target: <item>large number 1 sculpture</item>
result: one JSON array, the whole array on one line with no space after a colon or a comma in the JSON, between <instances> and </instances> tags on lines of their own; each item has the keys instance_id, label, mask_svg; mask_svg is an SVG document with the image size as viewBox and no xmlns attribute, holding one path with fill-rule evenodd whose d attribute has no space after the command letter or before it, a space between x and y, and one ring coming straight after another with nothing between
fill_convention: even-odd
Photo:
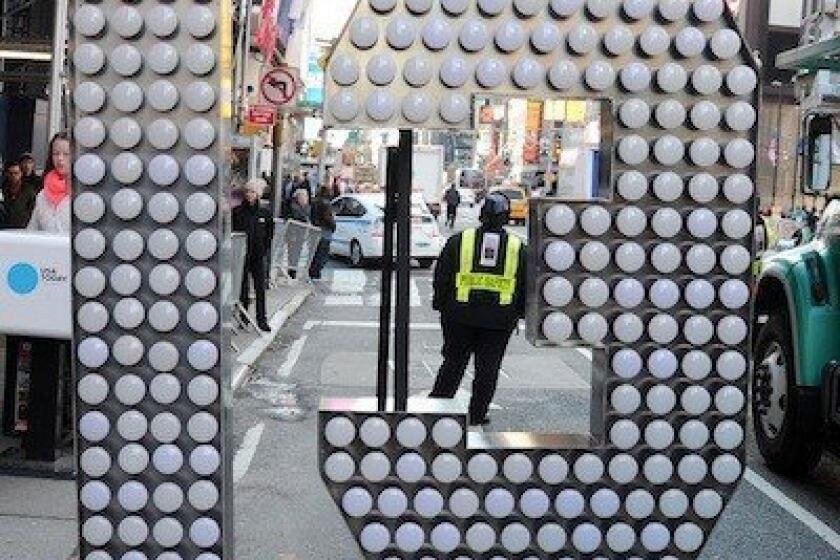
<instances>
[{"instance_id":1,"label":"large number 1 sculpture","mask_svg":"<svg viewBox=\"0 0 840 560\"><path fill-rule=\"evenodd\" d=\"M611 148L610 202L536 204L530 243L539 260L533 286L540 306L530 326L543 343L601 345L607 350L602 442L573 449L536 445L479 449L468 447L464 414L404 405L405 393L396 393L397 411L385 412L384 383L380 383L379 405L360 402L355 409L345 400L324 403L320 417L322 476L367 558L696 558L744 472L745 381L750 343L748 320L753 218L757 84L756 66L722 0L362 0L329 61L325 115L328 124L338 128L471 129L474 93L549 99L603 99L612 110L614 144ZM541 295L544 283L557 276L574 289L567 304L553 308ZM610 295L603 307L588 308L577 290L587 280L600 281ZM411 188L405 180L388 186L402 192Z\"/></svg>"}]
</instances>

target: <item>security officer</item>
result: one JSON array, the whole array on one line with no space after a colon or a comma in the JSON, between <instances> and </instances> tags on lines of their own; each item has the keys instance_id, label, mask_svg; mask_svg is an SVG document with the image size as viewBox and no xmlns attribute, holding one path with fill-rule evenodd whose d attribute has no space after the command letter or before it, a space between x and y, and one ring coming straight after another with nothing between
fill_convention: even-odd
<instances>
[{"instance_id":1,"label":"security officer","mask_svg":"<svg viewBox=\"0 0 840 560\"><path fill-rule=\"evenodd\" d=\"M488 423L487 412L496 389L499 372L507 344L520 317L524 316L526 305L526 249L520 238L505 231L504 227L510 219L510 201L501 193L491 193L485 199L480 215L481 226L477 229L469 229L449 239L443 250L435 271L433 309L440 311L444 343L442 349L443 361L430 397L435 398L452 398L457 391L471 355L474 355L475 373L469 410L469 424L482 425Z\"/></svg>"},{"instance_id":2,"label":"security officer","mask_svg":"<svg viewBox=\"0 0 840 560\"><path fill-rule=\"evenodd\" d=\"M267 252L274 234L274 221L268 209L260 207L260 198L265 182L261 179L252 179L247 182L243 188L244 202L232 211L232 231L247 233L247 254L245 262L240 300L243 305L247 310L250 301L249 294L249 274L253 279L256 302L257 322L260 330L267 332L271 330L266 318L265 291L265 260Z\"/></svg>"}]
</instances>

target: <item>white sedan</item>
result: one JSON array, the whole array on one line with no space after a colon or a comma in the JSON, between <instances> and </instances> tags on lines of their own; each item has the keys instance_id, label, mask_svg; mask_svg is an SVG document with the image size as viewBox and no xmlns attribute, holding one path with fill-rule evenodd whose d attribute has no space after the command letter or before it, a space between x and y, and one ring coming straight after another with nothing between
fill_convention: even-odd
<instances>
[{"instance_id":1,"label":"white sedan","mask_svg":"<svg viewBox=\"0 0 840 560\"><path fill-rule=\"evenodd\" d=\"M348 258L353 266L362 266L368 259L381 259L383 255L385 194L381 193L346 194L331 202L336 222L336 230L333 235L329 254ZM413 194L411 209L411 257L419 262L420 267L429 268L439 256L445 240L441 236L438 225L420 194Z\"/></svg>"}]
</instances>

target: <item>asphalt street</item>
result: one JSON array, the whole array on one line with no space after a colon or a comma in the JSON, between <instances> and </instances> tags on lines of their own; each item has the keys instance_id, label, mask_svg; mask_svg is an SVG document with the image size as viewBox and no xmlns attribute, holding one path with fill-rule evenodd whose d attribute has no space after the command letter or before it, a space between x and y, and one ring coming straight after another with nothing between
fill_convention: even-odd
<instances>
[{"instance_id":1,"label":"asphalt street","mask_svg":"<svg viewBox=\"0 0 840 560\"><path fill-rule=\"evenodd\" d=\"M375 395L379 277L377 271L352 269L345 263L332 261L315 293L288 324L258 365L256 374L235 395L234 410L236 557L241 560L290 559L301 560L320 559L349 560L362 557L319 477L317 462L317 411L320 398ZM826 458L807 482L788 481L766 471L751 439L747 474L703 552L702 560L840 559L840 462ZM490 412L493 431L554 431L559 424L566 432L588 433L590 356L578 350L536 349L515 333L503 366L500 387ZM415 269L412 273L411 317L410 392L417 395L429 390L440 362L441 339L437 313L431 309L431 271ZM470 379L466 379L457 398L465 404L469 400Z\"/></svg>"}]
</instances>

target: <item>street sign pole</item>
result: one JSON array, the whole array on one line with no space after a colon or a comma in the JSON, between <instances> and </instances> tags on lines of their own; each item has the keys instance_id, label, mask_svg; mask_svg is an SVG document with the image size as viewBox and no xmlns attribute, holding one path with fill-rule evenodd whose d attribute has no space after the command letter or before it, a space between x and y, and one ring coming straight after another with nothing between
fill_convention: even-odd
<instances>
[{"instance_id":1,"label":"street sign pole","mask_svg":"<svg viewBox=\"0 0 840 560\"><path fill-rule=\"evenodd\" d=\"M410 210L411 206L413 133L411 129L400 129L399 145L395 158L396 168L394 174L396 195L397 243L396 269L397 273L395 319L395 411L399 412L407 410L408 382L409 339L410 307L409 288L410 276L411 221Z\"/></svg>"}]
</instances>

